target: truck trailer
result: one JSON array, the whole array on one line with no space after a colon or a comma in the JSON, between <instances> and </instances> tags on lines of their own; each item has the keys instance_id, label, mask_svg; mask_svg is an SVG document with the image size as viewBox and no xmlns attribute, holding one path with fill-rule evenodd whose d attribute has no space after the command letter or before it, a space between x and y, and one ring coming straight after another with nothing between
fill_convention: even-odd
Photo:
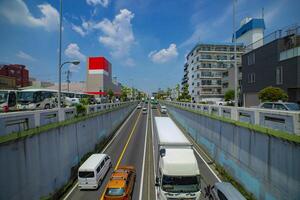
<instances>
[{"instance_id":1,"label":"truck trailer","mask_svg":"<svg viewBox=\"0 0 300 200\"><path fill-rule=\"evenodd\" d=\"M198 163L194 154L193 146L173 121L168 117L155 117L155 123L157 131L158 144L157 155L157 175L155 184L157 188L158 194L158 199L163 200L174 199L185 199L200 200L201 189L200 170L199 171Z\"/></svg>"}]
</instances>

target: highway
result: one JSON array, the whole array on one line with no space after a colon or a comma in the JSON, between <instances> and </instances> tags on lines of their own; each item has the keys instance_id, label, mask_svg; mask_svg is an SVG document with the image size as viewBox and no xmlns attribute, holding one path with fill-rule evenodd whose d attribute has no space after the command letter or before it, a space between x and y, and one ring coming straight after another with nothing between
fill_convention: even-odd
<instances>
[{"instance_id":1,"label":"highway","mask_svg":"<svg viewBox=\"0 0 300 200\"><path fill-rule=\"evenodd\" d=\"M154 184L155 181L156 167L157 162L156 157L157 144L156 131L154 127L153 120L155 116L169 116L166 114L160 114L159 107L156 109L151 109L149 103L142 106L149 108L147 114L143 114L141 109L135 109L119 129L116 133L111 142L104 148L102 152L107 154L111 157L113 166L107 174L100 187L96 190L79 190L76 183L66 195L63 199L66 200L91 200L102 199L104 194L105 188L113 169L123 165L133 165L136 169L137 175L133 195L133 200L156 200L156 192ZM210 161L206 158L204 153L200 150L196 148L195 153L203 179L202 184L202 190L208 184L212 184L219 181L215 174L208 166L206 163ZM202 195L201 199L205 199Z\"/></svg>"}]
</instances>

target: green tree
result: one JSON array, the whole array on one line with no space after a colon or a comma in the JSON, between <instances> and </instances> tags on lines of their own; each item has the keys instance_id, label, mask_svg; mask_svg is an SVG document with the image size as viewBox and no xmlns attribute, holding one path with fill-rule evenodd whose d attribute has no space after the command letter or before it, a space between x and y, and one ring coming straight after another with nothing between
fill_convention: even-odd
<instances>
[{"instance_id":1,"label":"green tree","mask_svg":"<svg viewBox=\"0 0 300 200\"><path fill-rule=\"evenodd\" d=\"M114 93L112 89L109 89L107 93L109 100L112 101L114 96Z\"/></svg>"},{"instance_id":2,"label":"green tree","mask_svg":"<svg viewBox=\"0 0 300 200\"><path fill-rule=\"evenodd\" d=\"M179 95L179 100L182 101L190 102L191 101L191 97L188 90L188 84L184 84L186 85L183 85L182 90L182 92L180 96Z\"/></svg>"},{"instance_id":3,"label":"green tree","mask_svg":"<svg viewBox=\"0 0 300 200\"><path fill-rule=\"evenodd\" d=\"M177 97L177 101L180 95L180 85L178 84L176 84L175 91L176 89Z\"/></svg>"},{"instance_id":4,"label":"green tree","mask_svg":"<svg viewBox=\"0 0 300 200\"><path fill-rule=\"evenodd\" d=\"M234 90L230 89L231 90L227 90L224 96L225 101L230 101L234 100L235 92Z\"/></svg>"},{"instance_id":5,"label":"green tree","mask_svg":"<svg viewBox=\"0 0 300 200\"><path fill-rule=\"evenodd\" d=\"M269 101L271 102L275 102L280 100L282 101L286 101L288 100L288 96L281 88L275 87L269 86L271 87L267 87L261 90L258 94L259 99L263 102Z\"/></svg>"},{"instance_id":6,"label":"green tree","mask_svg":"<svg viewBox=\"0 0 300 200\"><path fill-rule=\"evenodd\" d=\"M121 91L121 97L120 95L121 101L127 101L129 92L130 92L130 88L126 87L127 86L122 86Z\"/></svg>"}]
</instances>

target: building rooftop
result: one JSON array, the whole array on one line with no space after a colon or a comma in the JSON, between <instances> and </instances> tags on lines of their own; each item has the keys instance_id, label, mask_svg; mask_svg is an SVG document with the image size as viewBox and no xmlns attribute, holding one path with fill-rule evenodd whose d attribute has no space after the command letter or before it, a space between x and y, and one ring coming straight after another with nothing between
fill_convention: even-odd
<instances>
[{"instance_id":1,"label":"building rooftop","mask_svg":"<svg viewBox=\"0 0 300 200\"><path fill-rule=\"evenodd\" d=\"M236 38L239 38L240 37L247 32L254 29L265 29L265 26L264 19L256 19L254 18L252 19L246 23L241 26L236 32Z\"/></svg>"}]
</instances>

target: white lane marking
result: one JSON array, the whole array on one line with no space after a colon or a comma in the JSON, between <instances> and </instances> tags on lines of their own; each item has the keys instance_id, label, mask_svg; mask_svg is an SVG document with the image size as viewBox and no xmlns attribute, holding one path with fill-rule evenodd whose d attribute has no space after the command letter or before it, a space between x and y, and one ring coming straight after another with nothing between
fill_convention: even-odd
<instances>
[{"instance_id":1,"label":"white lane marking","mask_svg":"<svg viewBox=\"0 0 300 200\"><path fill-rule=\"evenodd\" d=\"M207 163L203 158L200 153L199 153L195 147L193 147L193 148L196 153L207 167L215 177L218 181L218 182L222 182L218 176L216 174ZM167 114L169 118L169 114L167 112ZM187 139L191 140L193 139L189 138ZM206 154L204 155L208 157ZM209 160L211 160L210 157Z\"/></svg>"},{"instance_id":2,"label":"white lane marking","mask_svg":"<svg viewBox=\"0 0 300 200\"><path fill-rule=\"evenodd\" d=\"M144 173L145 160L146 152L147 142L148 126L149 112L147 112L146 130L145 134L144 145L144 149L143 160L142 169L141 178L140 187L139 200L142 200L143 187ZM149 104L148 106L148 111L149 109Z\"/></svg>"},{"instance_id":3,"label":"white lane marking","mask_svg":"<svg viewBox=\"0 0 300 200\"><path fill-rule=\"evenodd\" d=\"M205 164L207 167L215 177L218 181L218 182L222 182L218 176L216 174L206 162L202 157L198 151L193 147L194 150L200 158Z\"/></svg>"},{"instance_id":4,"label":"white lane marking","mask_svg":"<svg viewBox=\"0 0 300 200\"><path fill-rule=\"evenodd\" d=\"M154 172L154 184L156 180L156 166L155 162L156 163L155 151L154 147L155 148L154 136L153 121L152 108L151 110L151 126L152 138L153 154L153 162L154 168L153 166ZM157 195L158 193L157 188L155 185L155 199L157 199Z\"/></svg>"},{"instance_id":5,"label":"white lane marking","mask_svg":"<svg viewBox=\"0 0 300 200\"><path fill-rule=\"evenodd\" d=\"M136 108L135 108L130 115L122 125L117 131L113 138L111 140L100 153L102 153L106 151L107 149L119 134L125 125L129 120L135 112L136 110ZM67 200L70 195L71 195L74 190L78 185L78 180L77 182L70 191L64 198L63 200Z\"/></svg>"}]
</instances>

